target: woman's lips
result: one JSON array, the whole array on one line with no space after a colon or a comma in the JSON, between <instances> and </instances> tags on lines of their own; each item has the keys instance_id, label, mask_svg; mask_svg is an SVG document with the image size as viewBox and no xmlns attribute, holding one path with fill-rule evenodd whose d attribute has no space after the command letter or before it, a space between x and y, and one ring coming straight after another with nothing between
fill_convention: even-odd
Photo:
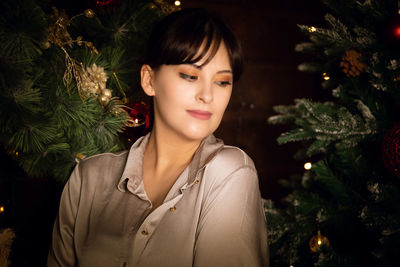
<instances>
[{"instance_id":1,"label":"woman's lips","mask_svg":"<svg viewBox=\"0 0 400 267\"><path fill-rule=\"evenodd\" d=\"M207 111L197 110L187 110L188 113L195 118L202 120L207 120L211 118L212 115L213 114Z\"/></svg>"}]
</instances>

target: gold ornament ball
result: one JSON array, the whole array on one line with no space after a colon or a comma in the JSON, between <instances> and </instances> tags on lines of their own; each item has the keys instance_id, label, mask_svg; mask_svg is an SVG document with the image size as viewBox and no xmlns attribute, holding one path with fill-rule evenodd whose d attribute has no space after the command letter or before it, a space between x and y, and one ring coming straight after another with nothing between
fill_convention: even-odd
<instances>
[{"instance_id":1,"label":"gold ornament ball","mask_svg":"<svg viewBox=\"0 0 400 267\"><path fill-rule=\"evenodd\" d=\"M50 48L51 45L49 41L42 43L41 47L46 50L46 49Z\"/></svg>"},{"instance_id":2,"label":"gold ornament ball","mask_svg":"<svg viewBox=\"0 0 400 267\"><path fill-rule=\"evenodd\" d=\"M318 251L321 247L325 245L325 246L329 246L330 244L328 238L322 235L321 234L320 230L318 230L317 235L313 236L309 241L310 250L313 252L314 252Z\"/></svg>"},{"instance_id":3,"label":"gold ornament ball","mask_svg":"<svg viewBox=\"0 0 400 267\"><path fill-rule=\"evenodd\" d=\"M101 104L105 106L106 105L107 105L110 99L106 96L104 95L103 95L99 97L99 100Z\"/></svg>"},{"instance_id":4,"label":"gold ornament ball","mask_svg":"<svg viewBox=\"0 0 400 267\"><path fill-rule=\"evenodd\" d=\"M104 89L103 91L103 95L107 97L107 98L111 98L112 95L111 90L107 89Z\"/></svg>"},{"instance_id":5,"label":"gold ornament ball","mask_svg":"<svg viewBox=\"0 0 400 267\"><path fill-rule=\"evenodd\" d=\"M95 15L94 11L91 9L86 9L84 12L85 17L89 18L93 18Z\"/></svg>"}]
</instances>

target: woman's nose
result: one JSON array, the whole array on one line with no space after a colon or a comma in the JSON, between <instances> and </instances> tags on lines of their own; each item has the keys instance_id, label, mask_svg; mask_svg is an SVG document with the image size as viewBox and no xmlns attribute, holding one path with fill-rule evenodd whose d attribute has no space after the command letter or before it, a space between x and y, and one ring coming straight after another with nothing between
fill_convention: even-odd
<instances>
[{"instance_id":1,"label":"woman's nose","mask_svg":"<svg viewBox=\"0 0 400 267\"><path fill-rule=\"evenodd\" d=\"M204 103L210 103L213 101L212 86L213 85L207 84L202 84L201 87L197 93L197 97L196 97L198 101L200 101Z\"/></svg>"}]
</instances>

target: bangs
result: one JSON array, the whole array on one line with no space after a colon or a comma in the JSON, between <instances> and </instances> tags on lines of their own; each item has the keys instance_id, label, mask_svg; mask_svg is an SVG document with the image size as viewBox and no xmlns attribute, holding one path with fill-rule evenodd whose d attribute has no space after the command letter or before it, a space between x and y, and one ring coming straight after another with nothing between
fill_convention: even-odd
<instances>
[{"instance_id":1,"label":"bangs","mask_svg":"<svg viewBox=\"0 0 400 267\"><path fill-rule=\"evenodd\" d=\"M222 42L225 44L233 74L234 81L238 79L242 71L242 53L241 48L234 34L223 21L201 9L188 9L172 13L163 19L154 29L148 41L147 49L145 56L144 64L149 64L155 71L162 65L194 64L207 57L202 65L208 64L216 54Z\"/></svg>"},{"instance_id":2,"label":"bangs","mask_svg":"<svg viewBox=\"0 0 400 267\"><path fill-rule=\"evenodd\" d=\"M207 54L207 57L202 65L205 65L209 63L215 55L219 48L221 43L222 36L213 25L206 25L205 29L198 29L198 31L193 31L193 29L183 29L181 36L178 32L176 36L177 37L174 41L174 45L167 43L164 50L165 55L169 55L165 58L165 64L169 65L184 64L192 64L201 61Z\"/></svg>"}]
</instances>

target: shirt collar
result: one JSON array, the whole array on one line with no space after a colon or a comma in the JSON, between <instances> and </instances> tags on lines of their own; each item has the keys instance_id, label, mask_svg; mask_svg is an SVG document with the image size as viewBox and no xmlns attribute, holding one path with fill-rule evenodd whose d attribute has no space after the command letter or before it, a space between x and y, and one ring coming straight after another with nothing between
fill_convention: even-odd
<instances>
[{"instance_id":1,"label":"shirt collar","mask_svg":"<svg viewBox=\"0 0 400 267\"><path fill-rule=\"evenodd\" d=\"M142 180L142 167L144 152L151 133L149 132L148 134L139 138L130 148L125 167L117 188L123 192L127 189L133 193L140 184ZM199 147L196 151L188 167L188 176L186 185L191 185L195 180L198 172L209 163L223 146L224 145L223 140L216 138L212 133L203 139ZM130 185L128 187L128 180Z\"/></svg>"}]
</instances>

